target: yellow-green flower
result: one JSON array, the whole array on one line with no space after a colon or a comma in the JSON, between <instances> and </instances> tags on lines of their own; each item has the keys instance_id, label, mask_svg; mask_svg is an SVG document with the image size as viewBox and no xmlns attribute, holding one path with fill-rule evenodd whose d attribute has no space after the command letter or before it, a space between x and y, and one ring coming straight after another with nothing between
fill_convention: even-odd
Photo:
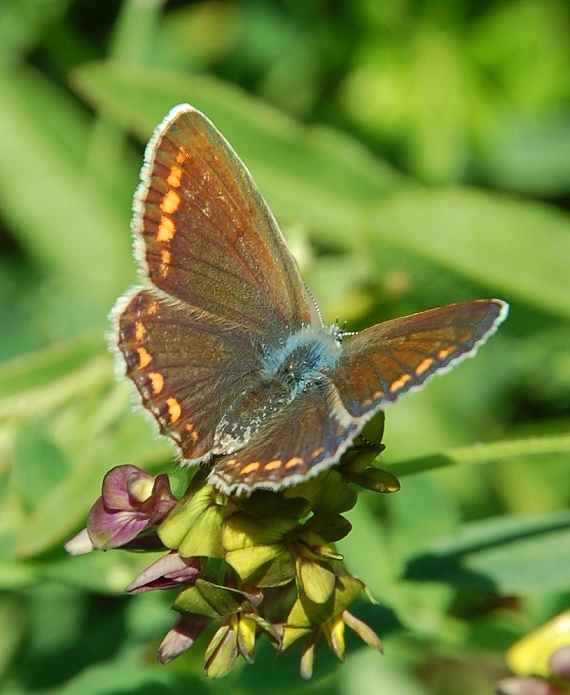
<instances>
[{"instance_id":1,"label":"yellow-green flower","mask_svg":"<svg viewBox=\"0 0 570 695\"><path fill-rule=\"evenodd\" d=\"M336 576L335 588L327 601L323 603L312 602L306 595L300 595L295 602L287 618L282 640L282 650L287 649L300 639L305 638L301 661L301 674L303 678L310 678L312 674L315 649L324 636L332 652L342 662L345 656L344 630L346 624L352 629L370 646L382 652L382 645L380 639L371 628L345 609L365 589L363 583L349 575Z\"/></svg>"},{"instance_id":2,"label":"yellow-green flower","mask_svg":"<svg viewBox=\"0 0 570 695\"><path fill-rule=\"evenodd\" d=\"M159 527L158 534L165 546L177 550L184 557L190 557L199 556L217 558L222 558L224 554L222 542L222 532L224 521L232 512L232 508L228 505L226 496L220 493L210 485L204 485L197 490L192 489L181 499Z\"/></svg>"},{"instance_id":3,"label":"yellow-green flower","mask_svg":"<svg viewBox=\"0 0 570 695\"><path fill-rule=\"evenodd\" d=\"M177 598L173 607L195 622L204 620L221 622L205 653L204 668L206 675L213 678L221 678L230 671L239 655L249 663L253 663L256 638L259 631L263 632L275 646L279 646L280 640L276 629L258 613L258 608L264 598L260 589L239 590L198 579L194 585L182 591Z\"/></svg>"}]
</instances>

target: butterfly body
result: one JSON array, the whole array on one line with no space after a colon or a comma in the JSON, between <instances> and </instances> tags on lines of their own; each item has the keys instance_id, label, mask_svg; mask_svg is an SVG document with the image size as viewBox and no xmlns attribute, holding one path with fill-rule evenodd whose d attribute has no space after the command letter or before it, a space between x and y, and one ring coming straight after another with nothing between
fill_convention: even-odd
<instances>
[{"instance_id":1,"label":"butterfly body","mask_svg":"<svg viewBox=\"0 0 570 695\"><path fill-rule=\"evenodd\" d=\"M228 143L202 113L185 104L171 110L149 143L134 206L133 229L142 283L118 300L113 315L120 366L137 389L145 409L151 413L161 432L177 445L183 463L210 465L209 480L223 491L251 493L256 488L276 489L292 485L335 464L370 417L406 392L419 388L434 374L441 373L475 351L505 317L508 306L500 300L474 300L382 323L356 334L345 334L338 325L325 326L271 213L248 172Z\"/></svg>"},{"instance_id":2,"label":"butterfly body","mask_svg":"<svg viewBox=\"0 0 570 695\"><path fill-rule=\"evenodd\" d=\"M342 352L342 330L335 324L327 327L309 325L301 329L288 337L284 345L272 351L268 351L264 358L264 371L269 376L274 376L281 380L290 384L295 395L305 390L308 385L322 377L323 371L335 368Z\"/></svg>"}]
</instances>

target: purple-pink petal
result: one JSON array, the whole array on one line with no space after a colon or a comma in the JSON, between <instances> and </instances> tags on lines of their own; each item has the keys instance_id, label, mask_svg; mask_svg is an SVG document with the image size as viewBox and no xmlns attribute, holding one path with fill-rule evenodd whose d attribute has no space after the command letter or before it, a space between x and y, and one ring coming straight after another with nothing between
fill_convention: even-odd
<instances>
[{"instance_id":1,"label":"purple-pink petal","mask_svg":"<svg viewBox=\"0 0 570 695\"><path fill-rule=\"evenodd\" d=\"M570 681L570 645L566 645L561 647L555 651L554 651L549 660L549 665L552 673L558 677Z\"/></svg>"},{"instance_id":2,"label":"purple-pink petal","mask_svg":"<svg viewBox=\"0 0 570 695\"><path fill-rule=\"evenodd\" d=\"M158 660L162 663L168 663L177 657L184 651L190 648L206 627L208 622L204 620L185 615L179 616L163 640L158 650Z\"/></svg>"},{"instance_id":3,"label":"purple-pink petal","mask_svg":"<svg viewBox=\"0 0 570 695\"><path fill-rule=\"evenodd\" d=\"M163 519L172 509L176 504L176 500L173 496L170 487L170 483L167 474L159 474L155 479L152 495L153 502L151 516L153 523L157 523Z\"/></svg>"},{"instance_id":4,"label":"purple-pink petal","mask_svg":"<svg viewBox=\"0 0 570 695\"><path fill-rule=\"evenodd\" d=\"M200 562L199 558L182 558L177 551L173 551L158 559L147 568L125 589L129 593L139 593L156 589L169 589L193 582L199 574Z\"/></svg>"},{"instance_id":5,"label":"purple-pink petal","mask_svg":"<svg viewBox=\"0 0 570 695\"><path fill-rule=\"evenodd\" d=\"M115 467L107 472L103 480L102 489L102 499L105 506L109 511L124 511L139 508L142 501L143 503L150 496L145 494L144 499L140 499L136 486L140 487L141 483L150 484L153 479L153 476L133 465L128 464Z\"/></svg>"},{"instance_id":6,"label":"purple-pink petal","mask_svg":"<svg viewBox=\"0 0 570 695\"><path fill-rule=\"evenodd\" d=\"M102 495L94 504L89 514L87 525L89 536L94 546L99 549L106 549L120 547L132 541L142 532L155 525L167 515L176 503L170 489L168 478L164 473L155 478L133 465L122 465L114 468L106 474L103 482Z\"/></svg>"},{"instance_id":7,"label":"purple-pink petal","mask_svg":"<svg viewBox=\"0 0 570 695\"><path fill-rule=\"evenodd\" d=\"M140 512L118 511L108 512L105 507L100 497L94 505L88 516L87 527L91 540L97 549L106 549L120 547L133 539L150 525L147 515Z\"/></svg>"}]
</instances>

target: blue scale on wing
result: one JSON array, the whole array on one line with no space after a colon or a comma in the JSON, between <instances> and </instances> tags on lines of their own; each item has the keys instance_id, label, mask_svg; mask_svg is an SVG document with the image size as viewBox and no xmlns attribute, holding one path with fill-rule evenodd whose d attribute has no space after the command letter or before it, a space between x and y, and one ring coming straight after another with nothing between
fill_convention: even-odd
<instances>
[{"instance_id":1,"label":"blue scale on wing","mask_svg":"<svg viewBox=\"0 0 570 695\"><path fill-rule=\"evenodd\" d=\"M341 354L340 329L336 326L324 328L320 326L306 326L290 336L282 346L267 352L263 361L263 367L259 380L244 392L230 405L217 427L212 452L217 455L229 454L238 451L245 446L264 424L269 422L286 408L293 399L303 393L309 388L323 382L325 378L323 372L335 366Z\"/></svg>"}]
</instances>

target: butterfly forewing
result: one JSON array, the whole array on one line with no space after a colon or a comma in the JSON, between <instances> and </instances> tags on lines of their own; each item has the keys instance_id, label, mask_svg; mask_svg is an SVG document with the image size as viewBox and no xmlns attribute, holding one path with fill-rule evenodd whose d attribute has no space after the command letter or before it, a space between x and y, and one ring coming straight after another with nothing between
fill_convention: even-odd
<instances>
[{"instance_id":1,"label":"butterfly forewing","mask_svg":"<svg viewBox=\"0 0 570 695\"><path fill-rule=\"evenodd\" d=\"M144 273L154 285L172 297L224 320L227 324L247 329L267 342L286 332L318 319L318 313L307 292L297 268L272 215L246 168L227 142L204 115L186 104L174 109L157 130L148 147L134 217L135 233L140 234L139 259Z\"/></svg>"},{"instance_id":2,"label":"butterfly forewing","mask_svg":"<svg viewBox=\"0 0 570 695\"><path fill-rule=\"evenodd\" d=\"M401 394L423 385L426 380L436 373L451 367L465 357L475 353L476 349L496 328L506 315L506 306L501 300L476 300L430 310L378 324L347 339L339 365L331 376L341 395L343 402L349 413L356 417L375 411L398 398Z\"/></svg>"}]
</instances>

